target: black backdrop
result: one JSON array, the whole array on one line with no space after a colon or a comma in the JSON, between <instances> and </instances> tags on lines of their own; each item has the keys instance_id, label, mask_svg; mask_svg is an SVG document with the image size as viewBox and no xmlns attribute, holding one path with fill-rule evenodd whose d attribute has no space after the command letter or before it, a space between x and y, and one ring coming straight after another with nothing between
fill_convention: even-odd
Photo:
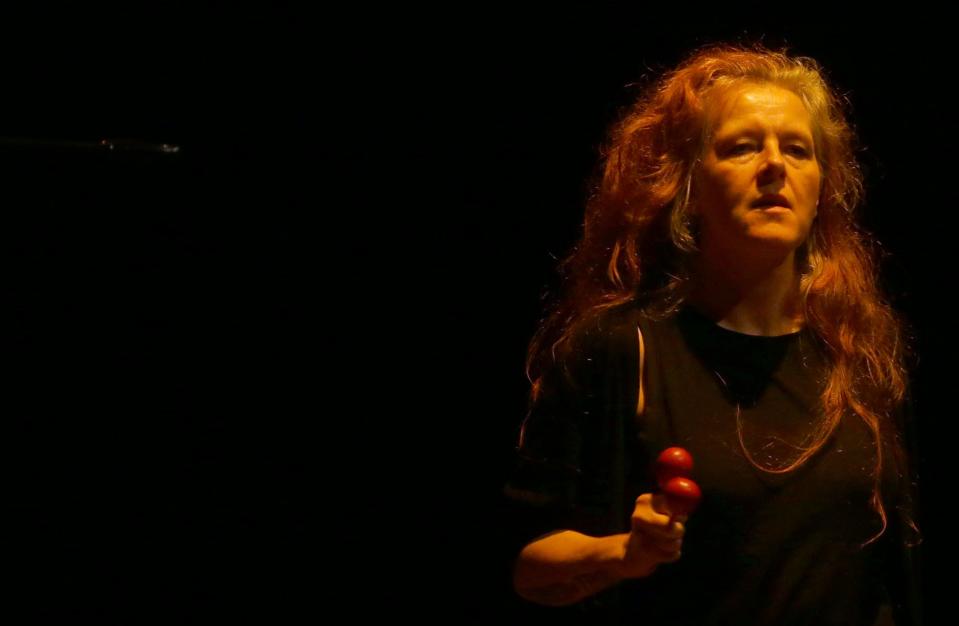
<instances>
[{"instance_id":1,"label":"black backdrop","mask_svg":"<svg viewBox=\"0 0 959 626\"><path fill-rule=\"evenodd\" d=\"M10 612L37 622L166 623L190 618L212 623L257 611L277 618L292 613L307 583L298 575L304 547L306 465L294 429L316 414L293 396L316 380L305 366L304 298L319 280L294 236L317 207L308 197L310 171L318 169L317 145L307 116L312 66L307 25L294 13L213 6L161 6L122 10L75 5L4 19L4 82L0 121L3 199L5 408L5 455L9 534ZM127 140L179 147L167 153L130 149ZM118 141L113 151L96 147L105 138Z\"/></svg>"},{"instance_id":2,"label":"black backdrop","mask_svg":"<svg viewBox=\"0 0 959 626\"><path fill-rule=\"evenodd\" d=\"M176 155L6 144L3 149L6 324L9 417L6 444L15 597L38 619L94 616L104 623L151 623L198 616L209 621L258 614L282 621L307 613L330 617L344 605L352 619L376 614L438 616L446 623L508 623L520 613L509 592L496 504L525 407L524 355L556 263L576 237L604 131L635 92L629 85L674 64L692 47L718 40L760 40L818 58L852 103L868 190L863 220L889 251L883 274L894 304L915 324L921 363L913 378L920 422L926 611L947 607L939 576L954 546L942 526L948 498L945 456L955 431L949 418L953 341L947 331L956 197L951 152L959 139L951 100L949 20L914 9L879 15L874 9L812 15L813 8L751 5L647 9L636 2L540 9L477 5L343 11L237 8L219 4L118 12L77 7L10 21L1 137L86 141L126 137L181 146Z\"/></svg>"}]
</instances>

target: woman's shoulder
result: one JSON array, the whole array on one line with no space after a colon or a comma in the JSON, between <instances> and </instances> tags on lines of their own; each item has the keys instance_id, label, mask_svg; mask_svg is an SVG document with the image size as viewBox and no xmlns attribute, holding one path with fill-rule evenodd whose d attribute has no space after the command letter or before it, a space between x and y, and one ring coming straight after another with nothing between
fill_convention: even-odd
<instances>
[{"instance_id":1,"label":"woman's shoulder","mask_svg":"<svg viewBox=\"0 0 959 626\"><path fill-rule=\"evenodd\" d=\"M600 371L608 376L607 368L611 363L634 358L638 348L638 329L644 326L649 318L633 303L627 303L595 311L583 318L572 330L567 344L558 356L561 363L569 368L584 374L589 371Z\"/></svg>"},{"instance_id":2,"label":"woman's shoulder","mask_svg":"<svg viewBox=\"0 0 959 626\"><path fill-rule=\"evenodd\" d=\"M637 333L644 335L663 333L663 327L675 325L677 317L677 312L650 312L635 302L629 302L598 311L585 321L574 335L576 340L582 342L583 346L599 349L614 347L632 347L637 341Z\"/></svg>"},{"instance_id":3,"label":"woman's shoulder","mask_svg":"<svg viewBox=\"0 0 959 626\"><path fill-rule=\"evenodd\" d=\"M645 318L644 314L634 302L628 302L599 310L588 315L578 324L572 335L572 344L581 350L599 351L607 349L630 337L635 337L637 325Z\"/></svg>"}]
</instances>

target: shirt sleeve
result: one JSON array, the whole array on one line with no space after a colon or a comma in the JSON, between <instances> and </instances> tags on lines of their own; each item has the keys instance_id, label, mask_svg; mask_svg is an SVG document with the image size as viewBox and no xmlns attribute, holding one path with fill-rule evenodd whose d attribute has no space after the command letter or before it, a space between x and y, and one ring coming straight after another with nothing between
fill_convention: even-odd
<instances>
[{"instance_id":1,"label":"shirt sleeve","mask_svg":"<svg viewBox=\"0 0 959 626\"><path fill-rule=\"evenodd\" d=\"M582 334L574 341L568 357L557 362L544 373L539 396L532 404L522 426L511 473L503 491L506 500L507 520L514 541L515 555L525 545L540 537L555 531L574 530L593 536L608 534L608 479L610 450L604 448L608 445L604 415L607 405L603 396L607 335L596 331Z\"/></svg>"}]
</instances>

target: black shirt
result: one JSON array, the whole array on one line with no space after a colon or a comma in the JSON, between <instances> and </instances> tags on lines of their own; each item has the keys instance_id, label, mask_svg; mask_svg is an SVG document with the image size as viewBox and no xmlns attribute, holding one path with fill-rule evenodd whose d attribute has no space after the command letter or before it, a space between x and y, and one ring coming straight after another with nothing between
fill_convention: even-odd
<instances>
[{"instance_id":1,"label":"black shirt","mask_svg":"<svg viewBox=\"0 0 959 626\"><path fill-rule=\"evenodd\" d=\"M870 430L858 416L845 417L825 447L798 469L784 474L765 472L750 465L742 446L760 466L779 467L796 456L821 419L819 399L827 361L810 330L776 337L752 336L724 329L690 307L667 319L654 322L629 305L606 312L573 339L573 354L545 375L542 394L524 423L516 471L507 486L518 548L552 529L573 529L595 537L626 532L636 497L656 490L651 464L660 451L673 445L688 449L696 462L693 477L703 490L703 501L687 522L682 559L659 567L650 577L626 581L571 608L549 613L588 623L683 624L879 624L881 604L894 605L899 624L906 624L909 607L904 589L914 576L903 557L901 518L909 472L892 464L888 452L882 486L889 524L880 539L863 546L882 529L881 519L871 506L876 449ZM638 416L639 362L637 327L642 331L645 349L644 378L645 410Z\"/></svg>"}]
</instances>

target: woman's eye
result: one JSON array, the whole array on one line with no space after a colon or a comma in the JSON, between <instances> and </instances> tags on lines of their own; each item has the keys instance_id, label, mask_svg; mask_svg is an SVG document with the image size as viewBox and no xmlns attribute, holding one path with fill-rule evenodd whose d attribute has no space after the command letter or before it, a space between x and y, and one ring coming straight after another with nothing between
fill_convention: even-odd
<instances>
[{"instance_id":1,"label":"woman's eye","mask_svg":"<svg viewBox=\"0 0 959 626\"><path fill-rule=\"evenodd\" d=\"M808 155L808 152L804 146L797 145L787 147L787 151L791 154L795 156L804 157Z\"/></svg>"},{"instance_id":2,"label":"woman's eye","mask_svg":"<svg viewBox=\"0 0 959 626\"><path fill-rule=\"evenodd\" d=\"M735 155L745 154L753 150L753 144L737 144L730 149L730 154Z\"/></svg>"}]
</instances>

